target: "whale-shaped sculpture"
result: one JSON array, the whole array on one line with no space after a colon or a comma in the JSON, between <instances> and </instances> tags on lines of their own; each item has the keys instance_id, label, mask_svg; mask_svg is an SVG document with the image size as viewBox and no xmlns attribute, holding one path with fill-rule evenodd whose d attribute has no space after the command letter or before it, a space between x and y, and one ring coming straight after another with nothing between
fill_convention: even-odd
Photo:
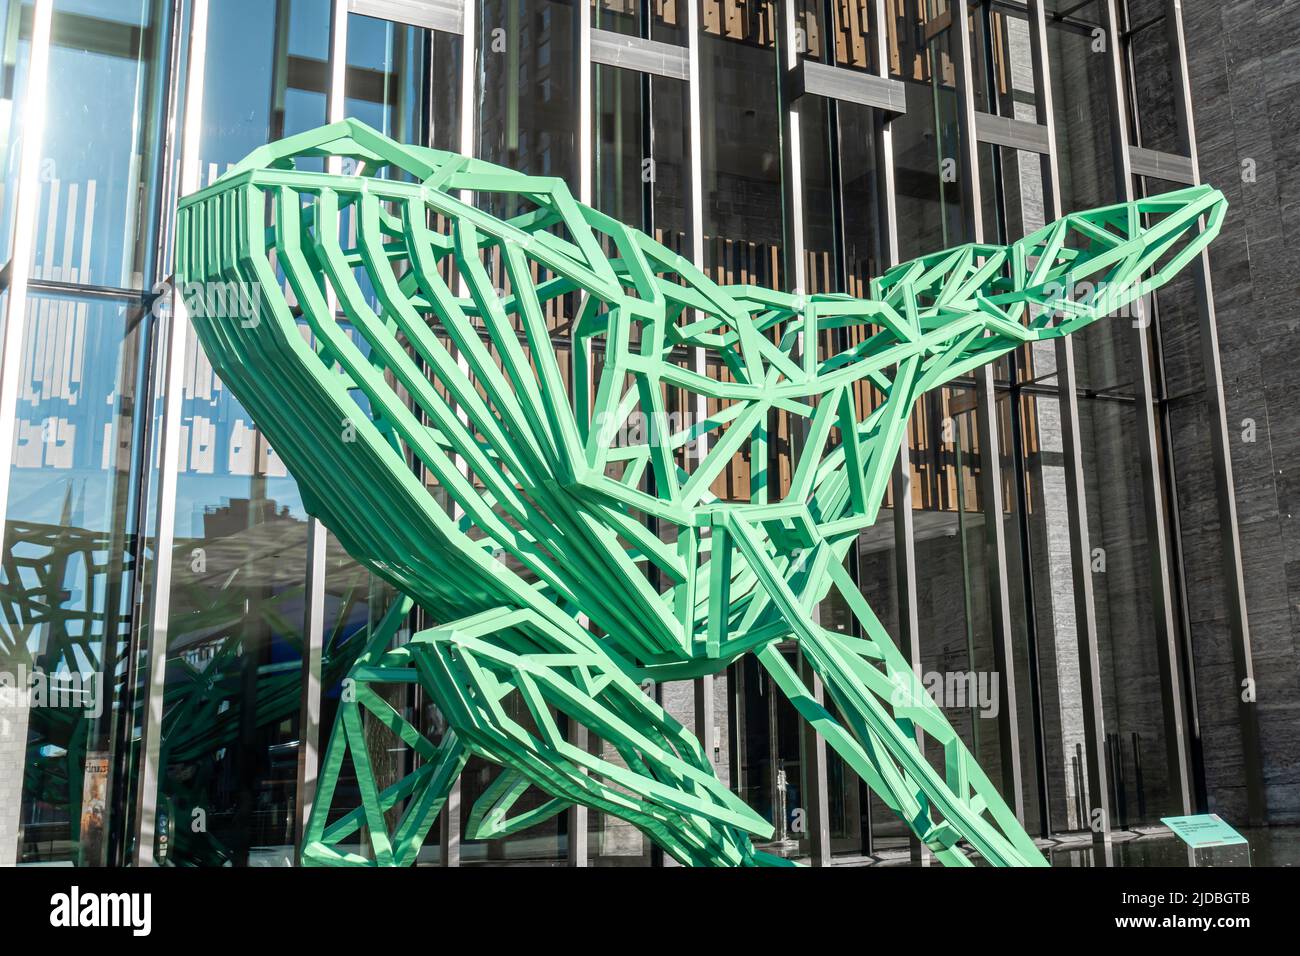
<instances>
[{"instance_id":1,"label":"whale-shaped sculpture","mask_svg":"<svg viewBox=\"0 0 1300 956\"><path fill-rule=\"evenodd\" d=\"M683 864L736 865L779 862L752 845L773 827L719 781L701 743L642 691L640 682L705 676L752 652L802 716L944 864L969 865L967 848L993 865L1046 865L1036 846L930 698L846 571L846 552L877 517L910 411L921 394L1027 343L1067 335L1147 294L1192 260L1218 232L1227 204L1204 185L1066 217L1009 246L964 245L894 267L871 283L869 299L722 285L652 238L574 200L561 179L530 176L456 154L400 144L351 119L264 146L179 207L176 272L205 352L299 483L305 505L360 562L441 623L394 647L385 628L353 665L327 751L302 853L306 864L410 865L469 755L503 768L470 812L471 837L511 834L580 803L628 821ZM385 787L376 777L361 724L366 710L420 757L415 770ZM435 745L374 689L396 682L418 682L448 725ZM788 486L782 495L765 468L775 417L795 421ZM833 587L857 620L861 637L821 628L814 611ZM748 501L721 500L713 489L738 455L751 462ZM788 640L826 689L824 704L776 647ZM335 806L339 772L350 757L360 791L359 806ZM571 340L556 346L546 315L561 301L573 317ZM574 744L565 731L577 723L605 742L600 754ZM940 773L917 745L918 731L943 753ZM212 308L216 287L252 308ZM348 175L316 172L322 157L340 157ZM374 858L348 849L366 827ZM510 814L530 787L544 798Z\"/></svg>"}]
</instances>

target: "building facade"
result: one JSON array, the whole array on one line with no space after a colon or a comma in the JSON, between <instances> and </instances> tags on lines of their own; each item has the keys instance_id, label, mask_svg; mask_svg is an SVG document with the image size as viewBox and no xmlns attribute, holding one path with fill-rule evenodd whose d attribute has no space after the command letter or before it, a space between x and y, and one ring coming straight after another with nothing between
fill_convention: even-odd
<instances>
[{"instance_id":1,"label":"building facade","mask_svg":"<svg viewBox=\"0 0 1300 956\"><path fill-rule=\"evenodd\" d=\"M1260 12L1174 0L103 0L3 0L3 363L0 370L0 494L4 549L0 583L0 863L247 865L291 862L349 662L398 596L354 562L307 511L293 479L172 312L171 249L176 198L208 183L260 144L351 115L394 137L565 180L579 199L650 233L722 282L859 294L889 265L962 242L1010 243L1060 215L1207 181L1233 203L1222 239L1197 265L1133 309L1059 344L1032 345L923 399L915 409L882 517L849 557L855 579L1031 834L1108 833L1206 809L1242 825L1300 822L1295 578L1299 579L1285 483L1300 433L1277 408L1296 365L1289 345L1294 176L1279 159L1299 132L1294 103L1296 3ZM720 677L644 688L699 734L724 780L775 824L775 849L819 862L907 845L906 831L746 659ZM471 761L421 860L446 865L518 861L637 866L661 859L637 830L580 807L503 840L471 840L464 823L495 768ZM738 457L714 491L743 499L756 473L788 482L791 429L779 419L767 462ZM441 724L433 703L394 687L389 703L432 734ZM566 356L574 302L548 314L557 350ZM846 609L825 603L822 622L849 621ZM398 759L376 744L376 766Z\"/></svg>"}]
</instances>

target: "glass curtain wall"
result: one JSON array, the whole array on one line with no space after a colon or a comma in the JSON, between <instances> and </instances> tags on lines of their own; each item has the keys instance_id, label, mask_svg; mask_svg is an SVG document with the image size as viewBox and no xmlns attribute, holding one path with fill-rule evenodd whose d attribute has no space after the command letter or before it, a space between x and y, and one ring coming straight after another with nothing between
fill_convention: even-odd
<instances>
[{"instance_id":1,"label":"glass curtain wall","mask_svg":"<svg viewBox=\"0 0 1300 956\"><path fill-rule=\"evenodd\" d=\"M178 865L286 865L292 858L296 790L308 519L297 485L251 418L216 375L194 336L189 336L184 370L180 461L177 488L159 805L160 831L166 828L172 861ZM201 183L211 183L258 145L321 125L326 119L329 0L281 0L275 3L236 0L225 8L210 9L199 152ZM232 310L252 303L229 303Z\"/></svg>"},{"instance_id":2,"label":"glass curtain wall","mask_svg":"<svg viewBox=\"0 0 1300 956\"><path fill-rule=\"evenodd\" d=\"M701 34L699 38L704 249L701 256L706 273L720 284L756 284L778 289L791 289L784 208L777 33L781 13L777 1L743 5L725 0L704 0L701 6ZM780 853L806 852L802 745L797 714L754 658L748 656L730 667L726 678L734 696L729 722L735 737L731 785L776 828L769 850ZM733 461L715 491L732 500L760 501L779 489L783 464L788 481L788 420L773 413L767 424L769 438L765 460L755 462L753 448ZM715 366L708 374L726 379L725 370Z\"/></svg>"},{"instance_id":3,"label":"glass curtain wall","mask_svg":"<svg viewBox=\"0 0 1300 956\"><path fill-rule=\"evenodd\" d=\"M1111 814L1117 824L1149 823L1178 809L1178 786L1170 765L1151 570L1142 465L1147 450L1140 445L1136 403L1142 400L1138 377L1147 372L1134 364L1136 335L1150 335L1149 320L1141 307L1088 327L1074 341L1081 435L1101 671ZM1114 126L1107 84L1110 50L1102 4L1058 4L1060 15L1049 18L1049 51L1053 64L1053 89L1063 211L1067 213L1122 200L1114 163Z\"/></svg>"},{"instance_id":4,"label":"glass curtain wall","mask_svg":"<svg viewBox=\"0 0 1300 956\"><path fill-rule=\"evenodd\" d=\"M1181 677L1187 708L1186 728L1194 799L1204 806L1211 779L1216 792L1242 792L1241 777L1214 759L1207 764L1205 753L1241 752L1241 722L1236 703L1243 690L1228 653L1208 649L1221 646L1232 629L1225 613L1226 589L1231 586L1233 571L1223 543L1220 511L1215 507L1217 478L1211 451L1217 426L1202 356L1201 306L1195 274L1188 270L1157 290L1149 300L1154 361L1152 368L1159 445L1168 497L1172 572L1179 586L1175 612L1183 643ZM1178 54L1171 43L1167 4L1158 0L1128 0L1120 10L1130 123L1128 133L1134 145L1182 156L1188 152L1179 129L1176 100L1183 95L1172 77ZM1149 177L1135 177L1134 188L1138 196L1154 195L1180 188L1182 184ZM1241 802L1220 804L1220 812L1247 813ZM1233 439L1249 434L1250 425L1243 421ZM1134 799L1127 796L1124 808L1133 817ZM1214 727L1208 739L1202 739L1202 726ZM1125 780L1131 787L1136 777L1130 772Z\"/></svg>"},{"instance_id":5,"label":"glass curtain wall","mask_svg":"<svg viewBox=\"0 0 1300 956\"><path fill-rule=\"evenodd\" d=\"M1014 635L1013 674L1018 695L1017 721L1026 825L1032 833L1086 828L1078 784L1086 773L1083 758L1083 712L1079 701L1076 616L1068 526L1060 402L1056 396L1056 351L1053 343L1038 343L1009 354L994 365L998 432L1011 621ZM973 8L971 20L972 52L971 79L976 110L1029 123L1038 122L1029 13L1023 3L987 3ZM1047 220L1043 157L1036 153L981 142L978 149L982 221L985 241L1009 244L1042 227Z\"/></svg>"},{"instance_id":6,"label":"glass curtain wall","mask_svg":"<svg viewBox=\"0 0 1300 956\"><path fill-rule=\"evenodd\" d=\"M400 142L458 151L460 143L459 80L462 67L461 37L352 13L348 16L344 92L344 116L357 118ZM375 627L389 613L398 597L393 588L367 571L347 554L331 533L327 538L324 577L324 623L322 664L321 747L325 746L333 729L347 671ZM382 789L415 769L407 761L418 758L402 749L392 747L389 732L368 710L362 714L371 766ZM372 687L436 745L446 724L441 715L419 691L405 684ZM350 760L342 767L329 824L361 801ZM436 863L442 860L441 832L435 826L423 844L418 863ZM368 857L372 855L368 828L360 827L350 851ZM422 612L416 612L408 626L400 628L394 642L407 640L411 626L424 626ZM349 209L341 219L341 229L354 233L355 221ZM402 800L389 811L390 822L400 819L407 806ZM361 282L371 308L379 308L367 278ZM369 349L364 337L352 336L358 347Z\"/></svg>"},{"instance_id":7,"label":"glass curtain wall","mask_svg":"<svg viewBox=\"0 0 1300 956\"><path fill-rule=\"evenodd\" d=\"M577 0L489 0L480 5L477 86L477 156L525 173L562 178L576 196L579 190L579 119L576 107L580 85ZM538 862L565 860L567 853L568 814L560 813L519 834L488 841L474 841L464 832L461 845L462 863L525 859ZM461 776L462 831L478 798L502 770L478 758L471 758ZM548 302L546 319L558 338L567 337L577 301L575 294ZM524 210L527 200L484 193L475 198L478 206L506 219ZM513 718L529 728L533 719L518 694L501 701ZM484 252L484 266L504 290L510 286L495 251ZM533 787L516 803L516 812L527 812L549 799ZM536 265L533 278L545 280Z\"/></svg>"},{"instance_id":8,"label":"glass curtain wall","mask_svg":"<svg viewBox=\"0 0 1300 956\"><path fill-rule=\"evenodd\" d=\"M874 111L864 105L805 95L792 105L800 123L800 175L804 284L808 293L842 292L869 297L871 279L883 273L886 262L880 228L882 209L878 178L880 173ZM794 43L802 58L866 73L877 69L867 3L807 4L799 8ZM826 749L828 831L831 853L853 855L872 849L872 821L887 822L892 816L834 750ZM864 533L849 560L849 570L890 634L898 634L897 574L891 494L888 490L876 526ZM820 608L822 626L854 634L861 627L838 594L832 593ZM829 353L849 349L875 330L853 327L832 332L819 346ZM855 401L863 418L882 401L879 392L868 382L855 385Z\"/></svg>"},{"instance_id":9,"label":"glass curtain wall","mask_svg":"<svg viewBox=\"0 0 1300 956\"><path fill-rule=\"evenodd\" d=\"M16 709L3 775L22 782L0 814L19 817L18 861L105 864L118 852L109 836L125 831L127 808L129 641L141 545L139 533L143 475L140 449L148 404L147 358L153 329L147 291L156 279L161 125L165 103L170 3L57 0L53 6L52 35L33 260L26 304L0 590L4 596L0 666L34 691L29 705ZM7 98L23 101L33 8L13 0L1 6ZM6 110L5 243L13 214L13 182L23 130L22 119ZM0 829L7 841L16 838L7 821Z\"/></svg>"},{"instance_id":10,"label":"glass curtain wall","mask_svg":"<svg viewBox=\"0 0 1300 956\"><path fill-rule=\"evenodd\" d=\"M981 479L986 449L981 447L974 393L969 381L955 381L922 397L913 412L909 428L921 673L945 714L997 787L1003 787L996 682L1004 679L995 666L991 593L999 570L987 543L987 511ZM951 4L945 0L887 3L891 75L904 83L908 113L893 120L897 229L901 262L971 240L973 190L966 182L959 118L957 35ZM943 754L931 747L926 755L941 770Z\"/></svg>"}]
</instances>

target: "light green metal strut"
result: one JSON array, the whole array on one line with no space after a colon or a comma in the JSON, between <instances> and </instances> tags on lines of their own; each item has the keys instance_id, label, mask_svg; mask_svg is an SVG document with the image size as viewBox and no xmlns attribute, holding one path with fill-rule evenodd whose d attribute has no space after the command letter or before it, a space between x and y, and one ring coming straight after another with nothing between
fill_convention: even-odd
<instances>
[{"instance_id":1,"label":"light green metal strut","mask_svg":"<svg viewBox=\"0 0 1300 956\"><path fill-rule=\"evenodd\" d=\"M773 828L718 780L700 742L640 690L641 679L684 679L716 672L752 651L800 713L944 864L969 865L968 849L994 865L1045 865L1043 857L934 703L845 570L847 549L876 518L916 398L1025 343L1066 335L1133 302L1173 276L1218 233L1226 207L1222 194L1203 186L1066 217L1009 246L965 245L897 266L872 282L870 299L721 285L653 239L573 200L565 184L437 150L404 146L351 119L263 147L180 207L176 275L211 364L249 411L299 483L305 503L353 556L443 623L397 646L382 632L352 667L324 762L303 856L309 864L410 865L467 759L474 754L503 768L469 815L472 838L508 835L580 803L629 821L680 862L702 866L777 863L751 846ZM409 775L387 784L374 773L361 717L364 711L419 757ZM449 725L435 745L375 689L401 682L418 683ZM788 492L775 494L765 467L774 419L798 422ZM862 638L822 629L812 613L833 587L861 624ZM714 492L721 475L741 455L751 462L749 501L722 501ZM823 705L776 648L790 639L828 694ZM618 754L607 758L570 743L564 730L576 721ZM354 176L300 170L298 160L325 156L350 159ZM339 778L349 760L360 792L357 805L337 806ZM575 314L570 345L554 343L547 313ZM918 730L936 745L941 771L917 747ZM374 859L347 849L364 827ZM530 787L545 798L511 815ZM682 418L703 396L707 418ZM716 374L694 370L699 349Z\"/></svg>"}]
</instances>

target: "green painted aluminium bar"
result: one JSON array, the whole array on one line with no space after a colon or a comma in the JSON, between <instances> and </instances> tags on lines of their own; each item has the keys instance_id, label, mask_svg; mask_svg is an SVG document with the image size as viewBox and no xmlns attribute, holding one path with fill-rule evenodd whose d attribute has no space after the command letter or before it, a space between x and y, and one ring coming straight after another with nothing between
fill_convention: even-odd
<instances>
[{"instance_id":1,"label":"green painted aluminium bar","mask_svg":"<svg viewBox=\"0 0 1300 956\"><path fill-rule=\"evenodd\" d=\"M849 547L876 520L915 399L1025 343L1067 335L1124 308L1183 269L1218 233L1227 204L1206 185L1068 216L1009 246L964 245L897 266L871 282L870 299L720 284L652 238L574 200L562 180L519 173L460 155L400 144L351 119L261 147L215 183L180 204L176 277L206 354L297 479L306 506L355 558L442 624L394 645L391 629L377 631L346 679L302 853L308 865L411 865L469 756L502 768L469 814L471 838L504 837L581 804L628 821L684 865L771 865L785 862L755 848L774 828L719 781L699 741L642 691L640 682L710 675L752 652L799 713L944 864L1045 865L1045 859L920 683L844 567ZM806 440L793 452L788 490L777 494L760 464L778 418L803 419ZM435 743L395 709L378 688L404 682L422 686L448 724ZM380 780L372 765L362 715L418 757L406 777ZM819 627L812 611L833 589L861 624L861 638ZM729 466L748 457L753 466L747 501L724 500L716 493ZM821 704L777 646L792 640L829 700ZM575 720L606 744L607 757L569 744L564 729ZM548 314L572 314L571 341L557 347ZM321 157L344 157L349 176L311 172ZM338 781L350 767L360 798L343 805ZM698 374L687 356L702 348L715 374ZM941 768L916 747L918 731L934 742ZM704 396L706 419L682 418Z\"/></svg>"}]
</instances>

